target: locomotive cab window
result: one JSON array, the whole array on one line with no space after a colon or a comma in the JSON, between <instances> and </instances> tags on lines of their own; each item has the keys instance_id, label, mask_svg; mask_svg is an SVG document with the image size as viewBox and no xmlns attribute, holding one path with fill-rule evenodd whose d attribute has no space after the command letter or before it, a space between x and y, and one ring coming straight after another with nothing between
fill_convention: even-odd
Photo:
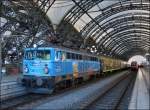
<instances>
[{"instance_id":1,"label":"locomotive cab window","mask_svg":"<svg viewBox=\"0 0 150 110\"><path fill-rule=\"evenodd\" d=\"M36 58L39 59L46 60L50 60L50 50L37 50L36 54Z\"/></svg>"},{"instance_id":2,"label":"locomotive cab window","mask_svg":"<svg viewBox=\"0 0 150 110\"><path fill-rule=\"evenodd\" d=\"M50 51L48 50L29 50L25 52L25 59L28 60L40 59L43 60L50 60Z\"/></svg>"},{"instance_id":3,"label":"locomotive cab window","mask_svg":"<svg viewBox=\"0 0 150 110\"><path fill-rule=\"evenodd\" d=\"M56 51L55 61L56 60L61 60L62 58L62 52L60 51Z\"/></svg>"},{"instance_id":4,"label":"locomotive cab window","mask_svg":"<svg viewBox=\"0 0 150 110\"><path fill-rule=\"evenodd\" d=\"M66 55L67 57L66 53L67 52L62 52L62 60L66 60Z\"/></svg>"},{"instance_id":5,"label":"locomotive cab window","mask_svg":"<svg viewBox=\"0 0 150 110\"><path fill-rule=\"evenodd\" d=\"M26 60L33 60L35 57L35 51L31 50L27 51L26 51L24 55L24 56Z\"/></svg>"}]
</instances>

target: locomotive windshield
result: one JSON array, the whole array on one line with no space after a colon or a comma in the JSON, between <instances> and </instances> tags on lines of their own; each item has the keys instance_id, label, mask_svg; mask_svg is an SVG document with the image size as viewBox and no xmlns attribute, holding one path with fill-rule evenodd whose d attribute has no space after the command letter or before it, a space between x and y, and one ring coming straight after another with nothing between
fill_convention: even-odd
<instances>
[{"instance_id":1,"label":"locomotive windshield","mask_svg":"<svg viewBox=\"0 0 150 110\"><path fill-rule=\"evenodd\" d=\"M25 53L25 59L28 60L40 59L41 60L50 60L50 50L27 50Z\"/></svg>"}]
</instances>

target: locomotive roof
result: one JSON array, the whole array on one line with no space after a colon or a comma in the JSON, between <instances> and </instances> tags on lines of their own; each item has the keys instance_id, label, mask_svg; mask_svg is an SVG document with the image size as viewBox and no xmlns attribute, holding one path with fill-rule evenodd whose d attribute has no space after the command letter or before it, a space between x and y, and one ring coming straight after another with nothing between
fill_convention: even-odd
<instances>
[{"instance_id":1,"label":"locomotive roof","mask_svg":"<svg viewBox=\"0 0 150 110\"><path fill-rule=\"evenodd\" d=\"M90 53L92 54L82 51L79 51L75 50L62 47L38 47L36 48L25 48L25 52L27 50L39 50L46 49L44 50L52 49L56 49L60 50L74 53L83 54L88 56L92 56L97 57L99 56L94 54Z\"/></svg>"}]
</instances>

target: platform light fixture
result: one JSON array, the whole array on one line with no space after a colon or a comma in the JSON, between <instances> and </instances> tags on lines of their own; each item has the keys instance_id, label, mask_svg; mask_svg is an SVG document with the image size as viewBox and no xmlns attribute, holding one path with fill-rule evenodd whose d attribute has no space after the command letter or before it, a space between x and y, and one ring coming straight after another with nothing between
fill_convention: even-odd
<instances>
[{"instance_id":1,"label":"platform light fixture","mask_svg":"<svg viewBox=\"0 0 150 110\"><path fill-rule=\"evenodd\" d=\"M16 51L17 49L18 48L14 47L13 46L12 51Z\"/></svg>"},{"instance_id":2,"label":"platform light fixture","mask_svg":"<svg viewBox=\"0 0 150 110\"><path fill-rule=\"evenodd\" d=\"M37 44L34 44L33 47L36 48L37 48Z\"/></svg>"}]
</instances>

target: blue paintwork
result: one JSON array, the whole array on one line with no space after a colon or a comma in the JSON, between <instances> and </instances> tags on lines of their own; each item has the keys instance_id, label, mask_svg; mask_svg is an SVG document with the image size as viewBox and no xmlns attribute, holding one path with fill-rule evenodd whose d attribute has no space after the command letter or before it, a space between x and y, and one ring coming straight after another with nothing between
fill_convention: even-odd
<instances>
[{"instance_id":1,"label":"blue paintwork","mask_svg":"<svg viewBox=\"0 0 150 110\"><path fill-rule=\"evenodd\" d=\"M29 72L27 73L23 72L23 74L27 76L27 75L42 76L63 76L67 74L73 74L73 65L74 63L78 65L78 73L80 74L84 74L82 73L88 72L89 69L91 69L95 71L99 71L100 69L100 62L98 61L91 61L81 60L77 60L67 59L63 61L62 60L56 61L55 58L56 51L61 51L62 49L60 49L46 47L47 48L39 48L37 49L33 48L29 48L25 49L25 52L31 50L49 50L51 51L51 55L50 60L39 60L41 59L28 60L24 59L23 62L23 67L25 71L26 64L29 70ZM47 74L44 73L45 64L47 64L49 69L49 73ZM66 51L64 48L63 50L64 52ZM76 53L74 52L72 50L72 54L73 53ZM67 50L67 52L71 52L71 51L69 51Z\"/></svg>"}]
</instances>

